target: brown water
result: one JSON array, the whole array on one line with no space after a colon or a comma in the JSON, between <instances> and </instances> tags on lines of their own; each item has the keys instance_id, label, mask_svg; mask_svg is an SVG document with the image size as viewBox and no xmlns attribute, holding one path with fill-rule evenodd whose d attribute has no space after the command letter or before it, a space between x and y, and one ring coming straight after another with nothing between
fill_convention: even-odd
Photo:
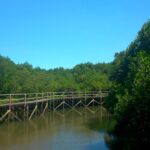
<instances>
[{"instance_id":1,"label":"brown water","mask_svg":"<svg viewBox=\"0 0 150 150\"><path fill-rule=\"evenodd\" d=\"M7 124L0 125L0 150L99 150L108 150L107 146L105 143L105 139L107 136L106 130L110 129L112 125L112 121L109 114L102 108L98 107L85 109L82 108L74 110L69 110L53 112L48 113L42 117L38 118L35 118L30 121Z\"/></svg>"}]
</instances>

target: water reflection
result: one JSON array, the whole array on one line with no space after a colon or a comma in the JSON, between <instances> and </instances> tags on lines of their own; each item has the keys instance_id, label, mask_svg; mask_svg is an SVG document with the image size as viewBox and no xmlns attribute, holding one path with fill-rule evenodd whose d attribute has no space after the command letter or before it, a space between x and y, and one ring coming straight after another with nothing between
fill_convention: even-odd
<instances>
[{"instance_id":1,"label":"water reflection","mask_svg":"<svg viewBox=\"0 0 150 150\"><path fill-rule=\"evenodd\" d=\"M38 150L77 150L98 150L96 149L105 150L109 150L105 142L105 138L107 135L106 131L111 130L113 126L113 122L110 115L104 108L100 107L95 107L93 108L85 108L87 109L82 108L74 110L68 110L62 111L50 112L45 115L26 122L14 123L2 125L0 127L0 138L1 136L0 145L0 149L5 150L33 150L31 149Z\"/></svg>"},{"instance_id":2,"label":"water reflection","mask_svg":"<svg viewBox=\"0 0 150 150\"><path fill-rule=\"evenodd\" d=\"M111 150L134 150L149 149L150 145L150 134L149 129L147 130L143 125L143 130L138 130L138 124L134 127L129 126L125 125L124 124L122 128L121 126L121 130L118 126L118 123L117 125L113 131L113 134L111 131L110 133L105 135L105 141L107 145L110 149ZM124 134L123 132L124 128L128 128Z\"/></svg>"}]
</instances>

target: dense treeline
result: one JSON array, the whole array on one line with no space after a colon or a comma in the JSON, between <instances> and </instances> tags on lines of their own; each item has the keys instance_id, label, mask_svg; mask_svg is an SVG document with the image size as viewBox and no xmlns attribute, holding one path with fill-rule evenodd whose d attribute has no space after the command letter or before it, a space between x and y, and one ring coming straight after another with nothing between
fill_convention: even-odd
<instances>
[{"instance_id":1,"label":"dense treeline","mask_svg":"<svg viewBox=\"0 0 150 150\"><path fill-rule=\"evenodd\" d=\"M111 79L113 83L111 92L106 104L107 108L114 112L117 120L117 125L115 131L119 137L124 135L124 138L122 138L120 147L118 147L119 150L124 149L142 149L138 146L150 146L150 134L149 136L150 130L150 20L144 24L141 30L138 34L136 38L130 45L127 50L120 53L116 55L115 59L113 62L114 69L110 79ZM111 142L112 148L114 146ZM118 149L115 146L114 149Z\"/></svg>"},{"instance_id":2,"label":"dense treeline","mask_svg":"<svg viewBox=\"0 0 150 150\"><path fill-rule=\"evenodd\" d=\"M56 68L56 69L45 70L38 67L37 68L33 68L31 64L26 63L22 64L16 64L13 62L8 58L1 56L0 57L0 93L14 93L35 92L57 91L77 91L82 90L87 91L94 90L107 89L111 86L111 82L109 81L109 77L112 71L111 68L112 70L111 64L100 63L96 64L88 63L76 65L73 69Z\"/></svg>"}]
</instances>

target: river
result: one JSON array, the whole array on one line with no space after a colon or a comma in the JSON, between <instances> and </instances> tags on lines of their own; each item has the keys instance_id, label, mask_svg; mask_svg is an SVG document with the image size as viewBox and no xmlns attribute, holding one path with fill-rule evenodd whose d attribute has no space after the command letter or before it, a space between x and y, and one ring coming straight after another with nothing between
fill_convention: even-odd
<instances>
[{"instance_id":1,"label":"river","mask_svg":"<svg viewBox=\"0 0 150 150\"><path fill-rule=\"evenodd\" d=\"M109 113L102 107L92 107L90 108L79 108L75 110L67 110L63 111L49 112L39 118L35 118L29 121L21 122L15 122L8 124L0 124L0 150L109 150L109 149L106 143L107 136L107 132L113 128L113 122Z\"/></svg>"}]
</instances>

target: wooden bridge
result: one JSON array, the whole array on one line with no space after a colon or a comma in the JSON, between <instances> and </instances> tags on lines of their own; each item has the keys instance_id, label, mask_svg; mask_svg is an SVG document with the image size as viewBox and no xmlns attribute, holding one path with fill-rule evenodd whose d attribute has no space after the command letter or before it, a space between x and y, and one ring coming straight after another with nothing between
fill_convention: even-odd
<instances>
[{"instance_id":1,"label":"wooden bridge","mask_svg":"<svg viewBox=\"0 0 150 150\"><path fill-rule=\"evenodd\" d=\"M93 91L91 92L56 92L36 93L14 94L0 94L0 122L11 121L16 120L20 121L25 120L30 120L33 116L42 115L48 110L53 111L59 110L59 109L63 110L68 108L76 110L74 109L77 107L85 107L99 105L103 105L104 101L104 98L108 95L108 91Z\"/></svg>"}]
</instances>

